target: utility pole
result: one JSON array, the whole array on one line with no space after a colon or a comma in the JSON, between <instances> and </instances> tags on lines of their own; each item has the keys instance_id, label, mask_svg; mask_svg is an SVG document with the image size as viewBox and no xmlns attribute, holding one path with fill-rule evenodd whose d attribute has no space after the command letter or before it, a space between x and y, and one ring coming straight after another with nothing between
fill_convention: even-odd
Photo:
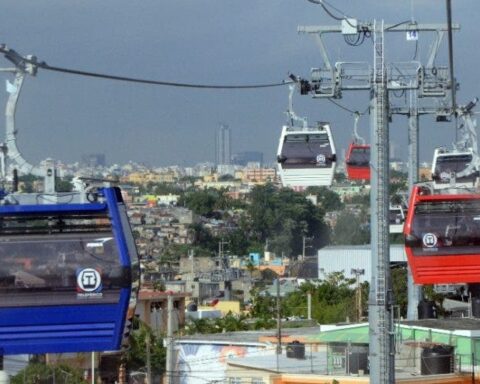
<instances>
[{"instance_id":1,"label":"utility pole","mask_svg":"<svg viewBox=\"0 0 480 384\"><path fill-rule=\"evenodd\" d=\"M192 282L195 277L195 267L194 250L192 249L190 249L188 253L188 258L190 259L191 263L191 268Z\"/></svg>"},{"instance_id":2,"label":"utility pole","mask_svg":"<svg viewBox=\"0 0 480 384\"><path fill-rule=\"evenodd\" d=\"M231 278L231 272L228 258L225 253L225 249L224 246L229 243L222 239L218 244L218 268L220 273L223 277L224 287L224 299L228 302L231 298L231 289L232 285Z\"/></svg>"},{"instance_id":3,"label":"utility pole","mask_svg":"<svg viewBox=\"0 0 480 384\"><path fill-rule=\"evenodd\" d=\"M302 262L305 261L305 244L306 238L304 234L302 237Z\"/></svg>"},{"instance_id":4,"label":"utility pole","mask_svg":"<svg viewBox=\"0 0 480 384\"><path fill-rule=\"evenodd\" d=\"M277 337L276 360L276 370L278 374L280 371L280 366L279 368L280 361L280 357L282 353L281 328L281 317L280 294L280 285L279 276L277 276L276 283L276 301L277 323Z\"/></svg>"},{"instance_id":5,"label":"utility pole","mask_svg":"<svg viewBox=\"0 0 480 384\"><path fill-rule=\"evenodd\" d=\"M91 384L95 384L95 353L93 350L91 353Z\"/></svg>"},{"instance_id":6,"label":"utility pole","mask_svg":"<svg viewBox=\"0 0 480 384\"><path fill-rule=\"evenodd\" d=\"M281 312L280 291L280 283L279 276L277 276L276 285L276 300L277 322L277 342L278 340L277 349L276 351L278 356L282 354L282 344L281 337L282 339L281 328Z\"/></svg>"},{"instance_id":7,"label":"utility pole","mask_svg":"<svg viewBox=\"0 0 480 384\"><path fill-rule=\"evenodd\" d=\"M147 329L146 340L146 364L147 374L146 378L147 380L147 384L152 384L151 365L151 338L150 329Z\"/></svg>"},{"instance_id":8,"label":"utility pole","mask_svg":"<svg viewBox=\"0 0 480 384\"><path fill-rule=\"evenodd\" d=\"M355 269L351 269L351 274L355 276L356 280L356 298L355 296L357 315L357 322L361 322L362 312L362 294L360 282L360 275L364 275L365 271L364 269L357 269L353 268Z\"/></svg>"},{"instance_id":9,"label":"utility pole","mask_svg":"<svg viewBox=\"0 0 480 384\"><path fill-rule=\"evenodd\" d=\"M174 355L173 332L173 297L171 293L168 294L167 314L168 318L167 323L166 354L166 362L167 380L167 384L174 384Z\"/></svg>"},{"instance_id":10,"label":"utility pole","mask_svg":"<svg viewBox=\"0 0 480 384\"><path fill-rule=\"evenodd\" d=\"M307 319L310 320L312 319L312 295L310 291L307 294Z\"/></svg>"}]
</instances>

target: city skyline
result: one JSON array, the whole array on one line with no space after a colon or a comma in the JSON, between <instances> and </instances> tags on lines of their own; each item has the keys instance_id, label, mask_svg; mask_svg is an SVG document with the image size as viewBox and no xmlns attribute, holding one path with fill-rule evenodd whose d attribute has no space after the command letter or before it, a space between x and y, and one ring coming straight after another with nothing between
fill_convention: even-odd
<instances>
[{"instance_id":1,"label":"city skyline","mask_svg":"<svg viewBox=\"0 0 480 384\"><path fill-rule=\"evenodd\" d=\"M144 1L141 6L124 1L84 2L43 1L32 3L25 0L5 0L0 18L2 27L1 42L23 55L33 54L50 65L124 76L199 84L241 84L275 83L287 79L290 72L308 79L312 68L320 65L321 57L313 38L296 33L298 25L338 25L317 4L288 0L278 3L249 0L239 3L232 1ZM285 112L288 105L288 87L253 90L208 90L147 86L60 74L40 69L36 77L27 77L17 110L18 145L26 159L34 163L48 157L64 162L80 161L83 153L104 153L109 163L139 162L155 166L186 165L215 160L214 135L220 121L228 122L232 135L232 153L251 151L262 152L266 163L274 162L281 128L286 122ZM370 0L360 3L339 0L335 6L351 16L366 21L383 18L387 24L413 19L420 23L446 23L445 7L432 0L420 0L402 3L391 0L380 2ZM472 0L453 3L453 21L461 24L461 30L454 34L455 71L461 87L458 97L459 103L465 104L478 95L476 87L480 74L474 69L479 55L470 47L476 33ZM310 121L331 121L338 154L347 147L352 135L353 114L325 100L317 100L295 93L293 110ZM429 161L435 146L450 145L454 139L453 123L436 124L432 116L420 118L421 161ZM399 35L387 39L386 52L388 60L411 60L415 53L424 62L432 36L420 36L418 46ZM350 47L339 37L328 36L326 43L331 61L372 61L372 46L369 39L360 47ZM391 126L391 138L397 145L399 157L405 158L407 142L407 119L395 116ZM347 95L334 101L350 110L364 112L368 106L368 92ZM359 131L368 138L369 115L360 118ZM6 91L0 93L0 127L2 131ZM447 64L445 37L438 60L439 65ZM1 57L0 68L11 65ZM1 80L12 79L9 75L2 73Z\"/></svg>"}]
</instances>

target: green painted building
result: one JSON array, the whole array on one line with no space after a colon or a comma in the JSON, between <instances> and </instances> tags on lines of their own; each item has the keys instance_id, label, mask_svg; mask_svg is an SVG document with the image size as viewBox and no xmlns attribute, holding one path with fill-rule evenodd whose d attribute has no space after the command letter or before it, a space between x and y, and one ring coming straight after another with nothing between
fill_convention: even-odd
<instances>
[{"instance_id":1,"label":"green painted building","mask_svg":"<svg viewBox=\"0 0 480 384\"><path fill-rule=\"evenodd\" d=\"M464 318L451 318L449 319L429 319L413 321L404 321L395 323L396 369L414 373L420 369L422 351L437 346L452 346L455 372L476 372L480 361L480 319ZM348 358L353 355L368 354L369 332L369 323L359 324L331 325L321 325L319 335L309 337L307 342L326 344L329 352L328 365L329 372L334 373L345 369L345 365L349 364Z\"/></svg>"}]
</instances>

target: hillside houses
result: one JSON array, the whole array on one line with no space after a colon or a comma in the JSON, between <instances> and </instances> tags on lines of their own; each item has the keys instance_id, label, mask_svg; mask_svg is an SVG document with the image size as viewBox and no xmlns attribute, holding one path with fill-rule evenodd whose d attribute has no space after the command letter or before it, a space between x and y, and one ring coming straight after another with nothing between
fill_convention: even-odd
<instances>
[{"instance_id":1,"label":"hillside houses","mask_svg":"<svg viewBox=\"0 0 480 384\"><path fill-rule=\"evenodd\" d=\"M198 220L191 211L183 207L167 206L150 207L145 205L135 205L130 208L129 212L130 222L134 231L137 236L137 245L140 257L152 257L160 255L162 249L169 244L190 244L193 240L193 233L189 226Z\"/></svg>"}]
</instances>

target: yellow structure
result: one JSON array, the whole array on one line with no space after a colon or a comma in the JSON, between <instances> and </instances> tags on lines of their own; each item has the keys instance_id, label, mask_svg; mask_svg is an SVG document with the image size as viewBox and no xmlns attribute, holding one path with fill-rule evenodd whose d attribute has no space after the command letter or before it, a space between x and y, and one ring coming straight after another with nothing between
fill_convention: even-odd
<instances>
[{"instance_id":1,"label":"yellow structure","mask_svg":"<svg viewBox=\"0 0 480 384\"><path fill-rule=\"evenodd\" d=\"M264 184L268 182L274 182L277 176L276 173L276 169L272 168L248 168L243 170L243 177L242 181L249 183Z\"/></svg>"},{"instance_id":2,"label":"yellow structure","mask_svg":"<svg viewBox=\"0 0 480 384\"><path fill-rule=\"evenodd\" d=\"M279 276L285 276L286 270L286 265L260 265L259 267L258 265L258 270L262 271L270 269L270 270L274 272Z\"/></svg>"},{"instance_id":3,"label":"yellow structure","mask_svg":"<svg viewBox=\"0 0 480 384\"><path fill-rule=\"evenodd\" d=\"M222 311L222 315L226 315L230 312L234 314L239 314L241 313L240 306L240 302L238 301L220 301L215 305L215 309Z\"/></svg>"}]
</instances>

